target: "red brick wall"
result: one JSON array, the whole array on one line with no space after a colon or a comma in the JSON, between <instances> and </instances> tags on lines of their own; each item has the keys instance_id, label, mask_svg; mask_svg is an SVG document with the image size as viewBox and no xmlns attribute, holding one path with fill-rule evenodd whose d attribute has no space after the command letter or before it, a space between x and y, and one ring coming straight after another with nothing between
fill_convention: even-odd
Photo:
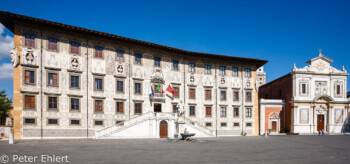
<instances>
[{"instance_id":1,"label":"red brick wall","mask_svg":"<svg viewBox=\"0 0 350 164\"><path fill-rule=\"evenodd\" d=\"M285 105L285 109L286 114L285 119L285 123L286 131L288 132L290 131L291 119L291 106L290 102L293 96L293 82L292 75L288 74L275 80L264 85L259 88L259 99L280 99L285 100L286 104ZM280 115L281 119L283 117L283 113L284 111L282 111ZM284 121L281 120L281 127L283 127L283 125Z\"/></svg>"},{"instance_id":2,"label":"red brick wall","mask_svg":"<svg viewBox=\"0 0 350 164\"><path fill-rule=\"evenodd\" d=\"M269 117L272 112L275 112L279 114L280 120L280 124L277 126L280 126L280 130L283 126L284 119L283 116L284 118L283 112L283 108L281 107L265 107L265 131L268 131L269 127L268 124L269 126Z\"/></svg>"}]
</instances>

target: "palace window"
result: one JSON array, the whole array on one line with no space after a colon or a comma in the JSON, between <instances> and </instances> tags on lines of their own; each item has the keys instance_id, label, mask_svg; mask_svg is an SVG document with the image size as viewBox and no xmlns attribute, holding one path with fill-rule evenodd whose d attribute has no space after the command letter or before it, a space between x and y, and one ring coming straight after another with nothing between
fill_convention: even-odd
<instances>
[{"instance_id":1,"label":"palace window","mask_svg":"<svg viewBox=\"0 0 350 164\"><path fill-rule=\"evenodd\" d=\"M70 124L73 125L80 125L80 120L70 120Z\"/></svg>"},{"instance_id":2,"label":"palace window","mask_svg":"<svg viewBox=\"0 0 350 164\"><path fill-rule=\"evenodd\" d=\"M195 89L189 89L189 98L191 99L195 99Z\"/></svg>"},{"instance_id":3,"label":"palace window","mask_svg":"<svg viewBox=\"0 0 350 164\"><path fill-rule=\"evenodd\" d=\"M35 72L33 71L26 70L25 73L25 83L28 84L34 84L35 82Z\"/></svg>"},{"instance_id":4,"label":"palace window","mask_svg":"<svg viewBox=\"0 0 350 164\"><path fill-rule=\"evenodd\" d=\"M205 90L205 100L211 100L211 95L212 97L211 91L212 90Z\"/></svg>"},{"instance_id":5,"label":"palace window","mask_svg":"<svg viewBox=\"0 0 350 164\"><path fill-rule=\"evenodd\" d=\"M179 64L178 60L173 60L172 63L173 63L172 67L173 65L173 70L178 70L178 62Z\"/></svg>"},{"instance_id":6,"label":"palace window","mask_svg":"<svg viewBox=\"0 0 350 164\"><path fill-rule=\"evenodd\" d=\"M74 54L79 54L79 50L80 44L75 42L71 42L70 45L71 43L71 53Z\"/></svg>"},{"instance_id":7,"label":"palace window","mask_svg":"<svg viewBox=\"0 0 350 164\"><path fill-rule=\"evenodd\" d=\"M57 109L57 103L58 105L57 97L53 97L49 96L48 99L48 107L49 111L51 109Z\"/></svg>"},{"instance_id":8,"label":"palace window","mask_svg":"<svg viewBox=\"0 0 350 164\"><path fill-rule=\"evenodd\" d=\"M245 77L251 77L251 69L250 68L246 68L245 71Z\"/></svg>"},{"instance_id":9,"label":"palace window","mask_svg":"<svg viewBox=\"0 0 350 164\"><path fill-rule=\"evenodd\" d=\"M33 47L34 49L35 45L35 35L29 34L25 34L25 46L29 47Z\"/></svg>"},{"instance_id":10,"label":"palace window","mask_svg":"<svg viewBox=\"0 0 350 164\"><path fill-rule=\"evenodd\" d=\"M58 82L57 73L48 73L48 85L51 86L58 86Z\"/></svg>"},{"instance_id":11,"label":"palace window","mask_svg":"<svg viewBox=\"0 0 350 164\"><path fill-rule=\"evenodd\" d=\"M221 127L226 127L227 125L227 123L223 122L219 125L221 125Z\"/></svg>"},{"instance_id":12,"label":"palace window","mask_svg":"<svg viewBox=\"0 0 350 164\"><path fill-rule=\"evenodd\" d=\"M25 108L30 109L34 109L35 107L35 96L27 95L25 95Z\"/></svg>"},{"instance_id":13,"label":"palace window","mask_svg":"<svg viewBox=\"0 0 350 164\"><path fill-rule=\"evenodd\" d=\"M233 72L233 76L236 77L238 76L238 68L236 67L234 67L232 68Z\"/></svg>"},{"instance_id":14,"label":"palace window","mask_svg":"<svg viewBox=\"0 0 350 164\"><path fill-rule=\"evenodd\" d=\"M239 117L239 108L238 107L234 107L233 116L234 117Z\"/></svg>"},{"instance_id":15,"label":"palace window","mask_svg":"<svg viewBox=\"0 0 350 164\"><path fill-rule=\"evenodd\" d=\"M233 126L235 127L239 127L241 125L237 122L235 122Z\"/></svg>"},{"instance_id":16,"label":"palace window","mask_svg":"<svg viewBox=\"0 0 350 164\"><path fill-rule=\"evenodd\" d=\"M220 100L224 101L225 99L226 101L226 91L221 91L220 94Z\"/></svg>"},{"instance_id":17,"label":"palace window","mask_svg":"<svg viewBox=\"0 0 350 164\"><path fill-rule=\"evenodd\" d=\"M124 51L118 50L117 51L117 56L116 60L120 62L123 62L124 55Z\"/></svg>"},{"instance_id":18,"label":"palace window","mask_svg":"<svg viewBox=\"0 0 350 164\"><path fill-rule=\"evenodd\" d=\"M252 123L246 123L246 127L251 127L252 125Z\"/></svg>"},{"instance_id":19,"label":"palace window","mask_svg":"<svg viewBox=\"0 0 350 164\"><path fill-rule=\"evenodd\" d=\"M193 63L189 63L189 72L193 73L194 71L195 73L195 64Z\"/></svg>"},{"instance_id":20,"label":"palace window","mask_svg":"<svg viewBox=\"0 0 350 164\"><path fill-rule=\"evenodd\" d=\"M211 65L205 65L205 74L211 74Z\"/></svg>"},{"instance_id":21,"label":"palace window","mask_svg":"<svg viewBox=\"0 0 350 164\"><path fill-rule=\"evenodd\" d=\"M160 67L160 58L158 57L154 57L154 66L156 67Z\"/></svg>"},{"instance_id":22,"label":"palace window","mask_svg":"<svg viewBox=\"0 0 350 164\"><path fill-rule=\"evenodd\" d=\"M173 113L177 113L178 111L178 104L174 104L172 105L173 109Z\"/></svg>"},{"instance_id":23,"label":"palace window","mask_svg":"<svg viewBox=\"0 0 350 164\"><path fill-rule=\"evenodd\" d=\"M141 54L135 54L135 64L136 64L140 65L141 63Z\"/></svg>"},{"instance_id":24,"label":"palace window","mask_svg":"<svg viewBox=\"0 0 350 164\"><path fill-rule=\"evenodd\" d=\"M222 117L226 117L226 107L221 107L220 112L220 116Z\"/></svg>"},{"instance_id":25,"label":"palace window","mask_svg":"<svg viewBox=\"0 0 350 164\"><path fill-rule=\"evenodd\" d=\"M103 52L102 54L103 48L101 47L96 46L95 49L95 57L98 58L103 58Z\"/></svg>"},{"instance_id":26,"label":"palace window","mask_svg":"<svg viewBox=\"0 0 350 164\"><path fill-rule=\"evenodd\" d=\"M233 91L233 101L239 101L239 92L237 91Z\"/></svg>"},{"instance_id":27,"label":"palace window","mask_svg":"<svg viewBox=\"0 0 350 164\"><path fill-rule=\"evenodd\" d=\"M246 108L246 117L248 118L252 117L252 109L250 108Z\"/></svg>"},{"instance_id":28,"label":"palace window","mask_svg":"<svg viewBox=\"0 0 350 164\"><path fill-rule=\"evenodd\" d=\"M58 123L58 119L48 119L48 125L57 125Z\"/></svg>"},{"instance_id":29,"label":"palace window","mask_svg":"<svg viewBox=\"0 0 350 164\"><path fill-rule=\"evenodd\" d=\"M124 102L116 102L116 112L119 113L123 113L124 112L123 108L124 110Z\"/></svg>"},{"instance_id":30,"label":"palace window","mask_svg":"<svg viewBox=\"0 0 350 164\"><path fill-rule=\"evenodd\" d=\"M173 87L174 92L175 92L174 96L175 98L179 98L179 87Z\"/></svg>"},{"instance_id":31,"label":"palace window","mask_svg":"<svg viewBox=\"0 0 350 164\"><path fill-rule=\"evenodd\" d=\"M25 118L24 120L24 124L36 124L36 119L32 118Z\"/></svg>"},{"instance_id":32,"label":"palace window","mask_svg":"<svg viewBox=\"0 0 350 164\"><path fill-rule=\"evenodd\" d=\"M212 115L212 108L208 106L206 108L205 106L206 112L206 117L211 117Z\"/></svg>"},{"instance_id":33,"label":"palace window","mask_svg":"<svg viewBox=\"0 0 350 164\"><path fill-rule=\"evenodd\" d=\"M49 42L48 49L52 51L57 51L57 39L53 38L49 38Z\"/></svg>"},{"instance_id":34,"label":"palace window","mask_svg":"<svg viewBox=\"0 0 350 164\"><path fill-rule=\"evenodd\" d=\"M211 122L207 122L206 125L206 127L211 127L212 125L212 123Z\"/></svg>"},{"instance_id":35,"label":"palace window","mask_svg":"<svg viewBox=\"0 0 350 164\"><path fill-rule=\"evenodd\" d=\"M101 100L95 100L95 112L102 112L103 110L103 101Z\"/></svg>"},{"instance_id":36,"label":"palace window","mask_svg":"<svg viewBox=\"0 0 350 164\"><path fill-rule=\"evenodd\" d=\"M141 114L142 112L142 103L135 103L135 109L134 107L135 112L134 110L135 114Z\"/></svg>"},{"instance_id":37,"label":"palace window","mask_svg":"<svg viewBox=\"0 0 350 164\"><path fill-rule=\"evenodd\" d=\"M101 120L95 120L94 124L97 126L103 126L103 121Z\"/></svg>"},{"instance_id":38,"label":"palace window","mask_svg":"<svg viewBox=\"0 0 350 164\"><path fill-rule=\"evenodd\" d=\"M124 85L123 81L119 81L118 79L117 84L117 92L119 93L123 93L124 91Z\"/></svg>"},{"instance_id":39,"label":"palace window","mask_svg":"<svg viewBox=\"0 0 350 164\"><path fill-rule=\"evenodd\" d=\"M221 66L219 68L220 70L219 74L223 76L224 74L225 76L225 66Z\"/></svg>"},{"instance_id":40,"label":"palace window","mask_svg":"<svg viewBox=\"0 0 350 164\"><path fill-rule=\"evenodd\" d=\"M103 79L97 78L95 78L95 90L97 90L102 91L103 89Z\"/></svg>"},{"instance_id":41,"label":"palace window","mask_svg":"<svg viewBox=\"0 0 350 164\"><path fill-rule=\"evenodd\" d=\"M252 100L252 93L250 92L246 92L246 100L247 102L251 102Z\"/></svg>"},{"instance_id":42,"label":"palace window","mask_svg":"<svg viewBox=\"0 0 350 164\"><path fill-rule=\"evenodd\" d=\"M80 102L78 98L71 98L71 110L79 111L80 107Z\"/></svg>"},{"instance_id":43,"label":"palace window","mask_svg":"<svg viewBox=\"0 0 350 164\"><path fill-rule=\"evenodd\" d=\"M80 84L79 80L79 76L76 76L72 75L71 78L71 88L79 88L79 82Z\"/></svg>"},{"instance_id":44,"label":"palace window","mask_svg":"<svg viewBox=\"0 0 350 164\"><path fill-rule=\"evenodd\" d=\"M189 111L189 115L191 116L195 116L195 106L189 106L190 110Z\"/></svg>"},{"instance_id":45,"label":"palace window","mask_svg":"<svg viewBox=\"0 0 350 164\"><path fill-rule=\"evenodd\" d=\"M135 83L135 94L141 94L141 83Z\"/></svg>"}]
</instances>

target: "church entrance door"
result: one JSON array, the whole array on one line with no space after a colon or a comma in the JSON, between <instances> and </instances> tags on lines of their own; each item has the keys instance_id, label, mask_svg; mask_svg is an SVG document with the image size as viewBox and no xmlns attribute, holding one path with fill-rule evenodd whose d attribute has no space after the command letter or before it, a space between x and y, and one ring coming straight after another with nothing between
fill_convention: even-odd
<instances>
[{"instance_id":1,"label":"church entrance door","mask_svg":"<svg viewBox=\"0 0 350 164\"><path fill-rule=\"evenodd\" d=\"M317 115L317 131L324 130L324 115Z\"/></svg>"},{"instance_id":2,"label":"church entrance door","mask_svg":"<svg viewBox=\"0 0 350 164\"><path fill-rule=\"evenodd\" d=\"M272 132L277 132L277 122L276 121L272 121Z\"/></svg>"},{"instance_id":3,"label":"church entrance door","mask_svg":"<svg viewBox=\"0 0 350 164\"><path fill-rule=\"evenodd\" d=\"M166 121L164 120L163 119L160 123L160 129L159 127L160 131L160 138L167 138L168 136L168 125Z\"/></svg>"}]
</instances>

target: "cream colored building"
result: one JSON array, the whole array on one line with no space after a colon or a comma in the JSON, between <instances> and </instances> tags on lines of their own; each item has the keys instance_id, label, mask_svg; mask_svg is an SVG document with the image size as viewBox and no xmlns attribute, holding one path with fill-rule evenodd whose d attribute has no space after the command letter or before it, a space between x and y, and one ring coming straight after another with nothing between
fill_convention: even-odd
<instances>
[{"instance_id":1,"label":"cream colored building","mask_svg":"<svg viewBox=\"0 0 350 164\"><path fill-rule=\"evenodd\" d=\"M268 61L256 59L193 52L96 31L1 11L0 16L0 22L14 33L14 44L15 48L11 53L14 69L14 98L15 138L142 138L177 137L186 129L191 133L196 133L196 137L231 136L247 133L247 135L258 135L259 131L258 110L258 97L256 85L257 76L256 69L264 65ZM165 91L171 86L175 94Z\"/></svg>"}]
</instances>

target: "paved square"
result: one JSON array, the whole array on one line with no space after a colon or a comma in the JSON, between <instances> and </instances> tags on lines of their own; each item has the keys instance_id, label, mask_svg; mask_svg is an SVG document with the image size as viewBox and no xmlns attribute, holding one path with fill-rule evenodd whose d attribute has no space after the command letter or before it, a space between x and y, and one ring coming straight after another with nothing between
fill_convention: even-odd
<instances>
[{"instance_id":1,"label":"paved square","mask_svg":"<svg viewBox=\"0 0 350 164\"><path fill-rule=\"evenodd\" d=\"M20 141L13 145L8 145L8 141L0 141L0 156L4 154L9 155L9 164L13 159L13 155L41 156L42 155L69 155L68 160L71 163L328 163L349 163L350 147L350 136L345 136L290 136L248 137L212 138L205 138L192 142L187 142L174 140L158 139L122 140L24 140Z\"/></svg>"}]
</instances>

